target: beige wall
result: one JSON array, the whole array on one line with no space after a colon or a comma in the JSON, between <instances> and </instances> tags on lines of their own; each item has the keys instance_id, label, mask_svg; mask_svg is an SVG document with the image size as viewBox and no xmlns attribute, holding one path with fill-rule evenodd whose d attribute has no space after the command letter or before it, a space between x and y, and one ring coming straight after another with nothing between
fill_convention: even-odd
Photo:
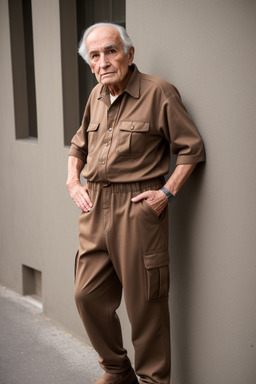
<instances>
[{"instance_id":1,"label":"beige wall","mask_svg":"<svg viewBox=\"0 0 256 384\"><path fill-rule=\"evenodd\" d=\"M231 1L128 0L127 26L137 48L135 59L142 71L157 74L174 83L178 88L205 141L207 154L207 164L199 169L178 196L170 214L171 229L170 233L171 259L171 303L173 362L173 384L254 384L256 379L256 255L255 247L256 229L256 178L255 154L256 132L255 126L256 74L256 1Z\"/></svg>"},{"instance_id":2,"label":"beige wall","mask_svg":"<svg viewBox=\"0 0 256 384\"><path fill-rule=\"evenodd\" d=\"M199 167L180 193L170 210L171 288L170 297L173 355L173 384L254 384L256 376L256 277L255 245L256 191L254 148L256 140L255 119L256 79L255 72L256 2L247 0L201 1L159 0L127 0L127 27L136 47L135 60L141 71L162 76L177 86L187 107L198 126L206 145L207 164ZM1 195L0 282L22 294L22 263L43 272L43 302L45 314L62 323L73 332L84 335L73 301L73 262L77 244L77 219L79 212L72 203L65 188L67 149L63 145L63 131L59 9L57 0L32 0L35 50L36 91L38 111L38 140L15 140L15 135L7 0L0 0L0 41L1 57L0 80L0 159ZM130 352L129 327L123 306L120 311L125 331L124 337Z\"/></svg>"}]
</instances>

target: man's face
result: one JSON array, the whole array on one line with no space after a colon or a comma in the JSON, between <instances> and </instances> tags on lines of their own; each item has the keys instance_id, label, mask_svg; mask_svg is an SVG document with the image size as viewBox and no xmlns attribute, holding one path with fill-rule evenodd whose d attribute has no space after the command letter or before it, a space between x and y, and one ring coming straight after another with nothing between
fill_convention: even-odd
<instances>
[{"instance_id":1,"label":"man's face","mask_svg":"<svg viewBox=\"0 0 256 384\"><path fill-rule=\"evenodd\" d=\"M94 29L89 35L86 40L87 50L89 54L89 60L92 73L94 73L98 82L109 87L110 90L113 95L117 95L121 93L125 87L130 76L129 67L132 64L134 55L134 47L130 48L129 52L125 55L123 44L118 30L110 26L102 26Z\"/></svg>"}]
</instances>

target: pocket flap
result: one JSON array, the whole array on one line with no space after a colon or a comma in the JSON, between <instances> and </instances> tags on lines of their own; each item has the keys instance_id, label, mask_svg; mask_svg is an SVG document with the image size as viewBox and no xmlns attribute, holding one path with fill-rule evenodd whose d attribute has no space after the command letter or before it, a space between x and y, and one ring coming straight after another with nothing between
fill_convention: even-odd
<instances>
[{"instance_id":1,"label":"pocket flap","mask_svg":"<svg viewBox=\"0 0 256 384\"><path fill-rule=\"evenodd\" d=\"M158 251L160 252L156 252L147 254L144 255L144 259L145 267L148 269L158 268L163 267L169 265L169 255L168 251Z\"/></svg>"},{"instance_id":2,"label":"pocket flap","mask_svg":"<svg viewBox=\"0 0 256 384\"><path fill-rule=\"evenodd\" d=\"M122 121L120 124L119 130L123 131L136 132L145 132L149 131L149 123L147 122L140 122Z\"/></svg>"},{"instance_id":3,"label":"pocket flap","mask_svg":"<svg viewBox=\"0 0 256 384\"><path fill-rule=\"evenodd\" d=\"M99 127L100 123L96 122L91 122L88 127L87 132L97 131L98 127Z\"/></svg>"}]
</instances>

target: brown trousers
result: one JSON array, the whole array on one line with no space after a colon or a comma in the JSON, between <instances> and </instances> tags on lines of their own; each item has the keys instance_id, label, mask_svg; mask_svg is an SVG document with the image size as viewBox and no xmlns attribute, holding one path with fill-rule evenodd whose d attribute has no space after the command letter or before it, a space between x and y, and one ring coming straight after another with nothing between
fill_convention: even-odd
<instances>
[{"instance_id":1,"label":"brown trousers","mask_svg":"<svg viewBox=\"0 0 256 384\"><path fill-rule=\"evenodd\" d=\"M145 182L107 185L89 182L89 195L94 205L90 212L81 214L79 221L79 237L80 245L76 263L75 298L78 310L92 344L99 355L99 363L107 373L119 373L125 371L131 364L123 345L120 323L116 311L120 304L123 290L126 307L132 330L132 340L135 352L135 370L140 379L140 383L169 384L170 380L170 337L168 300L169 282L168 229L168 218L167 209L158 217L146 201L135 203L131 202L131 198L146 190L158 190L163 184L163 179L156 179Z\"/></svg>"}]
</instances>

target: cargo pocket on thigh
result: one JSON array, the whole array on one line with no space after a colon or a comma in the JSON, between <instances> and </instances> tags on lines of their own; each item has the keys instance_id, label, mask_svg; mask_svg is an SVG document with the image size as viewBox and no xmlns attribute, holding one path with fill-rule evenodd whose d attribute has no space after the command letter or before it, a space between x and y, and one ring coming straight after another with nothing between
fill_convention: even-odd
<instances>
[{"instance_id":1,"label":"cargo pocket on thigh","mask_svg":"<svg viewBox=\"0 0 256 384\"><path fill-rule=\"evenodd\" d=\"M153 252L144 254L144 262L146 271L147 285L147 300L149 301L162 299L167 297L169 292L169 256L168 251L157 251Z\"/></svg>"}]
</instances>

